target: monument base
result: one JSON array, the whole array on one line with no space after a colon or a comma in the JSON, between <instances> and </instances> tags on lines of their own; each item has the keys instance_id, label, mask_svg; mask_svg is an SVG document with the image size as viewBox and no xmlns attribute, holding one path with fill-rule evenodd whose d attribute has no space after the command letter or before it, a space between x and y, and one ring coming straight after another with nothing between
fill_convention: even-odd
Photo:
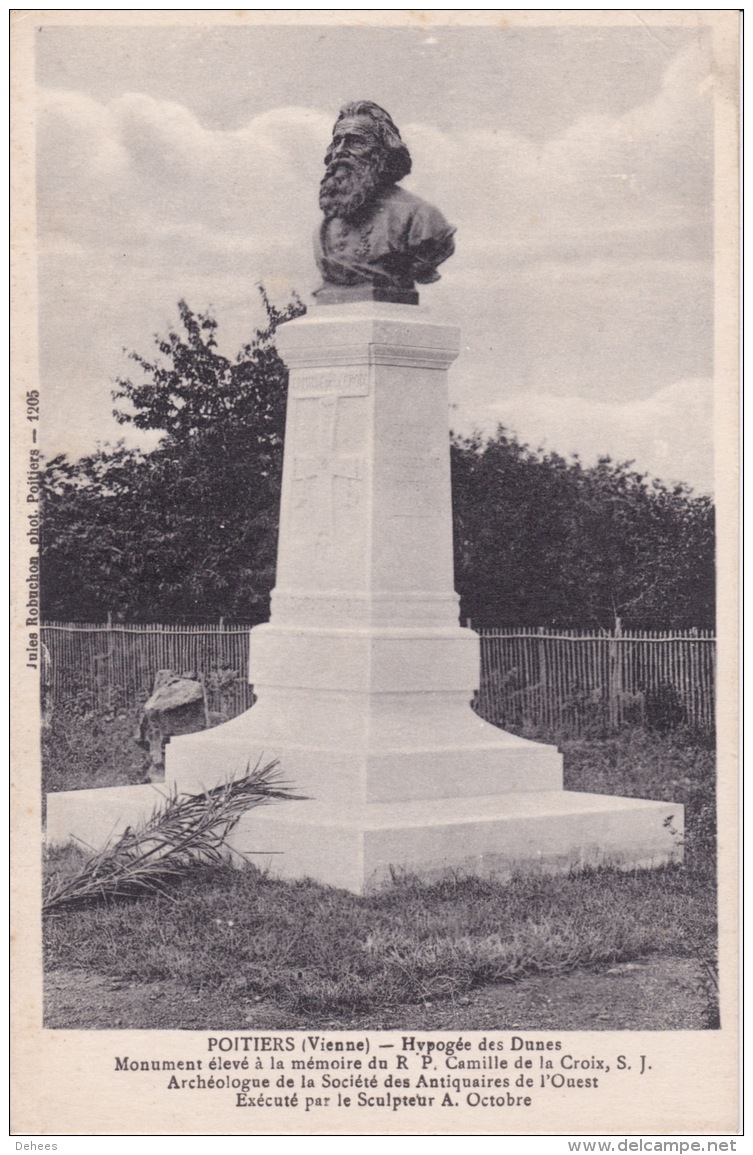
<instances>
[{"instance_id":1,"label":"monument base","mask_svg":"<svg viewBox=\"0 0 753 1155\"><path fill-rule=\"evenodd\" d=\"M419 304L419 293L413 289L401 290L390 288L381 288L371 283L365 283L354 285L324 285L313 293L317 305L338 305L354 303L377 302L416 306Z\"/></svg>"},{"instance_id":2,"label":"monument base","mask_svg":"<svg viewBox=\"0 0 753 1155\"><path fill-rule=\"evenodd\" d=\"M678 808L660 802L559 791L546 791L352 807L332 808L294 803L254 810L234 829L229 844L261 868L281 878L313 877L317 881L361 894L404 874L432 880L454 874L509 880L515 872L566 873L573 869L609 865L624 869L656 867L679 857Z\"/></svg>"},{"instance_id":3,"label":"monument base","mask_svg":"<svg viewBox=\"0 0 753 1155\"><path fill-rule=\"evenodd\" d=\"M168 794L164 786L157 784L140 785L86 789L48 793L46 799L45 842L48 848L62 847L73 841L82 850L100 851L128 827L135 827L147 821L163 803Z\"/></svg>"},{"instance_id":4,"label":"monument base","mask_svg":"<svg viewBox=\"0 0 753 1155\"><path fill-rule=\"evenodd\" d=\"M249 676L258 700L250 711L215 729L172 738L166 750L166 790L193 795L274 761L297 799L250 810L232 834L234 847L262 866L290 878L306 876L359 893L404 870L431 877L456 870L505 877L515 870L557 870L608 862L630 868L662 864L677 856L683 808L669 803L564 792L561 754L550 745L525 740L483 722L469 707L480 675L479 637L458 625L459 605L454 589L446 372L459 351L459 330L434 321L427 311L377 299L380 289L343 288L341 301L285 324L277 334L278 351L290 368L277 571L269 622L251 631ZM155 789L135 788L49 796L47 837L53 845L74 836L93 846L152 811Z\"/></svg>"},{"instance_id":5,"label":"monument base","mask_svg":"<svg viewBox=\"0 0 753 1155\"><path fill-rule=\"evenodd\" d=\"M229 846L255 865L282 878L311 877L322 883L362 894L401 874L414 874L429 880L455 873L508 880L516 871L562 873L588 866L610 865L623 869L655 867L682 858L682 807L670 803L552 790L459 798L332 806L312 801L279 802L249 811L230 835ZM166 792L152 785L54 793L47 796L47 845L63 845L73 839L97 850L128 826L149 818Z\"/></svg>"}]
</instances>

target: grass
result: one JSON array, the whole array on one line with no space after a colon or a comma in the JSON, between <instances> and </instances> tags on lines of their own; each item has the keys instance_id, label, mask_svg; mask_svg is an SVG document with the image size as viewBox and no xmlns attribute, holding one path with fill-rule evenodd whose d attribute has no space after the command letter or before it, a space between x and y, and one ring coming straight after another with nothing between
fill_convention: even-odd
<instances>
[{"instance_id":1,"label":"grass","mask_svg":"<svg viewBox=\"0 0 753 1155\"><path fill-rule=\"evenodd\" d=\"M249 867L238 871L223 865L188 870L170 893L105 904L46 918L45 947L48 967L83 968L123 979L144 981L170 979L195 990L244 991L246 997L265 998L288 1010L339 1013L456 998L488 983L513 982L530 973L556 973L661 954L696 958L713 978L715 966L714 766L712 749L683 733L662 736L627 730L615 738L564 743L567 788L668 799L687 804L689 812L685 865L630 873L602 867L570 876L516 877L508 885L458 875L430 885L412 877L396 877L392 885L363 898L306 881L282 883ZM48 869L59 875L69 874L79 853L68 849L49 855ZM707 1025L716 1025L711 1000Z\"/></svg>"},{"instance_id":2,"label":"grass","mask_svg":"<svg viewBox=\"0 0 753 1155\"><path fill-rule=\"evenodd\" d=\"M678 802L685 807L686 832L684 842L686 867L698 878L715 884L716 866L716 780L714 740L680 728L662 736L637 727L623 730L619 735L600 740L574 740L563 743L565 788L571 790Z\"/></svg>"},{"instance_id":3,"label":"grass","mask_svg":"<svg viewBox=\"0 0 753 1155\"><path fill-rule=\"evenodd\" d=\"M136 742L141 711L137 709L114 709L106 714L96 714L87 707L86 699L81 695L59 705L53 713L50 725L42 729L42 789L46 792L138 784L150 780L148 755Z\"/></svg>"},{"instance_id":4,"label":"grass","mask_svg":"<svg viewBox=\"0 0 753 1155\"><path fill-rule=\"evenodd\" d=\"M464 877L428 886L410 879L376 896L361 898L307 882L281 883L254 872L217 868L192 872L172 899L158 897L87 910L47 921L47 952L50 966L81 967L131 980L173 979L194 988L234 988L241 977L246 993L268 998L289 1009L350 1011L458 996L486 983L512 981L531 973L561 973L580 966L629 960L653 953L683 954L683 928L698 897L673 869L642 875L601 870L567 878L520 878L505 886Z\"/></svg>"}]
</instances>

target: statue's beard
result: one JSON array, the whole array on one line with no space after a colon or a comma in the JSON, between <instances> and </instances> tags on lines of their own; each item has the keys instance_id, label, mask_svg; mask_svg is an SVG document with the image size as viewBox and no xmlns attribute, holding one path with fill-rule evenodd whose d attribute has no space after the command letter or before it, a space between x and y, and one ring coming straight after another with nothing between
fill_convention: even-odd
<instances>
[{"instance_id":1,"label":"statue's beard","mask_svg":"<svg viewBox=\"0 0 753 1155\"><path fill-rule=\"evenodd\" d=\"M339 218L350 220L358 216L359 212L373 201L382 184L382 166L377 156L370 159L340 158L329 163L320 186L319 203L326 219Z\"/></svg>"}]
</instances>

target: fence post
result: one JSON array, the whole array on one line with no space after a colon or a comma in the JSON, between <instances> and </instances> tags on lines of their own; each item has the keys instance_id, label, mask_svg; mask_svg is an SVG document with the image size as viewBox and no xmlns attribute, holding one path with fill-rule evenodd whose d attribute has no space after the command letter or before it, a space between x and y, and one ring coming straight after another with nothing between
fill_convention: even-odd
<instances>
[{"instance_id":1,"label":"fence post","mask_svg":"<svg viewBox=\"0 0 753 1155\"><path fill-rule=\"evenodd\" d=\"M618 640L622 637L621 619L616 616L614 629L609 644L609 677L607 690L610 728L614 731L618 730L621 724L623 687L621 647Z\"/></svg>"},{"instance_id":2,"label":"fence post","mask_svg":"<svg viewBox=\"0 0 753 1155\"><path fill-rule=\"evenodd\" d=\"M549 681L546 648L546 641L544 635L545 627L538 627L538 633L541 637L537 647L539 662L539 715L540 723L543 722L544 726L548 726L550 721L549 698L548 692L549 688Z\"/></svg>"}]
</instances>

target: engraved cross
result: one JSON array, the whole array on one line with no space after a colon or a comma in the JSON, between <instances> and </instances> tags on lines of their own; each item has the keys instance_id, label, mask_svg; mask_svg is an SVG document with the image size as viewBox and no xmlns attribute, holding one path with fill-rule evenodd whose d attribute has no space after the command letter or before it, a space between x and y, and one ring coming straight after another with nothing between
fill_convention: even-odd
<instances>
[{"instance_id":1,"label":"engraved cross","mask_svg":"<svg viewBox=\"0 0 753 1155\"><path fill-rule=\"evenodd\" d=\"M363 458L355 453L338 453L335 449L338 395L328 395L319 397L318 408L317 449L316 453L297 455L294 460L293 480L297 482L316 481L318 485L319 535L328 542L333 540L335 526L335 485L338 478L360 481L363 477Z\"/></svg>"}]
</instances>

